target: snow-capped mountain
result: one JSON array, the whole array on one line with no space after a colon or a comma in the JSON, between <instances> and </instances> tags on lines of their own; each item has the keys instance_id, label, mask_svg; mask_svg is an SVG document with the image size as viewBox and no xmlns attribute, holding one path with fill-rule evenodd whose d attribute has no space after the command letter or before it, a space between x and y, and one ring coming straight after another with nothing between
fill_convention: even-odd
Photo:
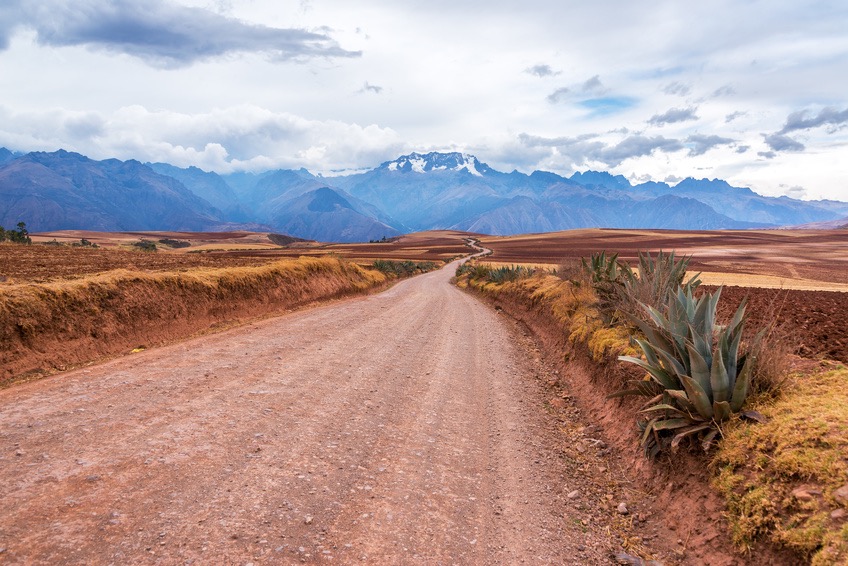
<instances>
[{"instance_id":1,"label":"snow-capped mountain","mask_svg":"<svg viewBox=\"0 0 848 566\"><path fill-rule=\"evenodd\" d=\"M475 156L458 152L444 153L432 152L424 155L414 152L410 154L402 156L392 161L383 163L378 169L390 171L424 173L434 171L466 171L472 175L480 177L491 171L488 165L480 162Z\"/></svg>"}]
</instances>

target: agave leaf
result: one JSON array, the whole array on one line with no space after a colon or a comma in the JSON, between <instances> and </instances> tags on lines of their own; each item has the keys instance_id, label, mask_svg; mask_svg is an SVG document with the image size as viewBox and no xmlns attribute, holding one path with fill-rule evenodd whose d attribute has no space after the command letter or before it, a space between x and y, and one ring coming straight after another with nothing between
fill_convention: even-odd
<instances>
[{"instance_id":1,"label":"agave leaf","mask_svg":"<svg viewBox=\"0 0 848 566\"><path fill-rule=\"evenodd\" d=\"M703 449L706 453L709 450L713 443L716 437L720 432L719 428L714 428L708 432L704 437L701 444Z\"/></svg>"},{"instance_id":2,"label":"agave leaf","mask_svg":"<svg viewBox=\"0 0 848 566\"><path fill-rule=\"evenodd\" d=\"M666 430L672 430L681 428L691 426L692 422L690 419L684 418L673 418L669 419L665 419L654 422L653 427L655 431Z\"/></svg>"},{"instance_id":3,"label":"agave leaf","mask_svg":"<svg viewBox=\"0 0 848 566\"><path fill-rule=\"evenodd\" d=\"M671 389L667 389L665 392L671 397L686 411L691 414L696 414L697 410L687 396L685 391L681 390Z\"/></svg>"},{"instance_id":4,"label":"agave leaf","mask_svg":"<svg viewBox=\"0 0 848 566\"><path fill-rule=\"evenodd\" d=\"M646 310L649 316L656 327L671 332L671 324L669 320L660 312L652 306L641 304Z\"/></svg>"},{"instance_id":5,"label":"agave leaf","mask_svg":"<svg viewBox=\"0 0 848 566\"><path fill-rule=\"evenodd\" d=\"M731 415L731 411L730 404L726 401L715 401L713 404L714 414L713 418L715 422L721 422L727 419Z\"/></svg>"},{"instance_id":6,"label":"agave leaf","mask_svg":"<svg viewBox=\"0 0 848 566\"><path fill-rule=\"evenodd\" d=\"M632 395L635 396L656 396L656 391L655 386L653 382L636 380L627 382L632 388L618 391L606 396L607 399L619 398Z\"/></svg>"},{"instance_id":7,"label":"agave leaf","mask_svg":"<svg viewBox=\"0 0 848 566\"><path fill-rule=\"evenodd\" d=\"M731 411L735 413L740 411L747 397L750 385L750 379L753 366L756 361L754 357L746 357L741 371L737 377L732 394L730 402Z\"/></svg>"},{"instance_id":8,"label":"agave leaf","mask_svg":"<svg viewBox=\"0 0 848 566\"><path fill-rule=\"evenodd\" d=\"M694 291L701 283L700 277L702 272L698 272L698 273L691 277L689 279L685 284L685 287L690 291Z\"/></svg>"},{"instance_id":9,"label":"agave leaf","mask_svg":"<svg viewBox=\"0 0 848 566\"><path fill-rule=\"evenodd\" d=\"M708 364L704 358L696 348L692 346L687 346L689 354L691 366L691 376L706 392L709 388L711 383L710 370Z\"/></svg>"},{"instance_id":10,"label":"agave leaf","mask_svg":"<svg viewBox=\"0 0 848 566\"><path fill-rule=\"evenodd\" d=\"M673 388L677 386L675 378L674 378L658 364L657 365L653 365L641 359L630 356L619 356L617 360L635 364L647 371L658 384L665 388Z\"/></svg>"},{"instance_id":11,"label":"agave leaf","mask_svg":"<svg viewBox=\"0 0 848 566\"><path fill-rule=\"evenodd\" d=\"M687 414L676 407L672 405L668 404L659 404L638 411L641 413L645 413L657 411L667 411L675 413L682 418L686 418Z\"/></svg>"},{"instance_id":12,"label":"agave leaf","mask_svg":"<svg viewBox=\"0 0 848 566\"><path fill-rule=\"evenodd\" d=\"M715 321L718 302L722 292L723 287L719 287L715 293L708 295L706 299L708 302L707 311L705 315L703 330L705 336L711 338L714 331Z\"/></svg>"},{"instance_id":13,"label":"agave leaf","mask_svg":"<svg viewBox=\"0 0 848 566\"><path fill-rule=\"evenodd\" d=\"M703 334L704 326L704 322L708 313L708 309L710 302L706 297L702 297L699 300L693 317L690 331L693 336L704 336L706 342L707 341L711 340L711 335Z\"/></svg>"},{"instance_id":14,"label":"agave leaf","mask_svg":"<svg viewBox=\"0 0 848 566\"><path fill-rule=\"evenodd\" d=\"M650 435L654 430L654 424L658 421L660 417L656 417L650 420L646 425L642 436L640 442L640 444L644 445L648 439Z\"/></svg>"},{"instance_id":15,"label":"agave leaf","mask_svg":"<svg viewBox=\"0 0 848 566\"><path fill-rule=\"evenodd\" d=\"M768 418L757 411L752 410L748 410L740 413L740 417L741 417L747 420L751 420L763 424L767 423L769 420Z\"/></svg>"},{"instance_id":16,"label":"agave leaf","mask_svg":"<svg viewBox=\"0 0 848 566\"><path fill-rule=\"evenodd\" d=\"M745 317L745 313L747 301L747 296L741 302L731 321L728 326L731 330L731 332L735 332L737 327L739 327L743 322Z\"/></svg>"},{"instance_id":17,"label":"agave leaf","mask_svg":"<svg viewBox=\"0 0 848 566\"><path fill-rule=\"evenodd\" d=\"M712 336L706 336L701 333L696 324L689 324L689 330L692 344L704 360L708 368L712 363Z\"/></svg>"},{"instance_id":18,"label":"agave leaf","mask_svg":"<svg viewBox=\"0 0 848 566\"><path fill-rule=\"evenodd\" d=\"M636 338L635 341L640 347L644 353L648 364L659 366L659 362L655 353L653 345L648 341Z\"/></svg>"},{"instance_id":19,"label":"agave leaf","mask_svg":"<svg viewBox=\"0 0 848 566\"><path fill-rule=\"evenodd\" d=\"M671 444L672 451L676 452L681 441L687 436L707 429L713 426L711 423L704 423L702 424L698 424L687 428L677 433L673 438Z\"/></svg>"},{"instance_id":20,"label":"agave leaf","mask_svg":"<svg viewBox=\"0 0 848 566\"><path fill-rule=\"evenodd\" d=\"M641 390L637 389L623 389L607 395L605 398L608 399L622 398L628 396L638 396L642 395Z\"/></svg>"},{"instance_id":21,"label":"agave leaf","mask_svg":"<svg viewBox=\"0 0 848 566\"><path fill-rule=\"evenodd\" d=\"M730 340L728 344L728 347L725 359L725 364L729 380L729 386L730 390L733 390L738 372L738 353L742 335L741 327Z\"/></svg>"},{"instance_id":22,"label":"agave leaf","mask_svg":"<svg viewBox=\"0 0 848 566\"><path fill-rule=\"evenodd\" d=\"M719 402L726 401L730 398L729 381L726 367L724 361L724 353L721 342L716 347L713 359L710 376L710 381L712 392L712 400Z\"/></svg>"},{"instance_id":23,"label":"agave leaf","mask_svg":"<svg viewBox=\"0 0 848 566\"><path fill-rule=\"evenodd\" d=\"M701 417L705 419L711 419L714 415L712 404L710 398L701 386L695 380L688 376L684 375L679 377L686 391L688 399L694 406Z\"/></svg>"},{"instance_id":24,"label":"agave leaf","mask_svg":"<svg viewBox=\"0 0 848 566\"><path fill-rule=\"evenodd\" d=\"M640 408L640 410L644 409L656 403L659 403L663 401L664 397L664 393L660 393L648 401L643 404Z\"/></svg>"},{"instance_id":25,"label":"agave leaf","mask_svg":"<svg viewBox=\"0 0 848 566\"><path fill-rule=\"evenodd\" d=\"M628 313L624 313L626 319L638 327L644 336L648 339L649 343L658 348L660 348L668 351L673 349L672 343L667 339L661 333L646 322L633 315ZM648 309L646 305L640 303L643 308Z\"/></svg>"},{"instance_id":26,"label":"agave leaf","mask_svg":"<svg viewBox=\"0 0 848 566\"><path fill-rule=\"evenodd\" d=\"M669 302L669 311L667 323L664 327L659 325L661 328L665 328L672 336L679 349L684 348L683 343L687 337L688 333L688 318L686 314L686 307L679 300Z\"/></svg>"},{"instance_id":27,"label":"agave leaf","mask_svg":"<svg viewBox=\"0 0 848 566\"><path fill-rule=\"evenodd\" d=\"M674 372L678 379L687 374L686 368L675 358L675 356L668 352L657 348L656 351L662 359L666 368L670 368Z\"/></svg>"}]
</instances>

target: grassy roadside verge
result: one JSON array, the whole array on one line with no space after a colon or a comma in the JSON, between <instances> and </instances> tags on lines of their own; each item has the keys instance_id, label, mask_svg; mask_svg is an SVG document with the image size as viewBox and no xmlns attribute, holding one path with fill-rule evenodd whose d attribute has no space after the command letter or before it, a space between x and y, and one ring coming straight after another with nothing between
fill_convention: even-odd
<instances>
[{"instance_id":1,"label":"grassy roadside verge","mask_svg":"<svg viewBox=\"0 0 848 566\"><path fill-rule=\"evenodd\" d=\"M828 364L832 371L824 373L812 368L792 376L792 383L775 396L751 399L751 405L769 419L766 424L752 424L733 419L721 427L723 439L711 454L688 453L653 461L634 462L633 468L658 495L657 505L668 506L667 522L676 524L676 532L701 534L711 522L719 533L692 539L683 563L725 563L715 553L724 553L725 559L759 563L810 563L818 565L848 564L848 402L845 396L848 370L838 364ZM590 286L542 272L523 274L507 269L495 276L470 266L457 281L459 287L470 288L541 334L548 334L547 344L568 368L589 367L582 385L576 386L584 406L599 415L598 420L609 431L618 450L637 449L635 418L636 404L607 400L606 396L620 388L624 375L614 357L621 354L635 355L629 348L629 330L604 325L597 296ZM580 371L565 372L574 377Z\"/></svg>"},{"instance_id":2,"label":"grassy roadside verge","mask_svg":"<svg viewBox=\"0 0 848 566\"><path fill-rule=\"evenodd\" d=\"M300 258L260 266L153 273L117 270L73 280L38 284L7 285L0 288L0 386L27 376L46 374L106 357L186 337L216 326L280 312L310 303L368 291L384 285L390 278L383 273L335 258Z\"/></svg>"}]
</instances>

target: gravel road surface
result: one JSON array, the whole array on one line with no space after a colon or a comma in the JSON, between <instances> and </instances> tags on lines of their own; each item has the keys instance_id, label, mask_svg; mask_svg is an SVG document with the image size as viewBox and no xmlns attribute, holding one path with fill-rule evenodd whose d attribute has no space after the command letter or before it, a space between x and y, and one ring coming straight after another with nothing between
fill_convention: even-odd
<instances>
[{"instance_id":1,"label":"gravel road surface","mask_svg":"<svg viewBox=\"0 0 848 566\"><path fill-rule=\"evenodd\" d=\"M431 564L609 564L610 535L594 523L575 519L572 468L562 456L557 420L546 411L543 369L523 345L515 323L448 283L454 266L403 281L383 293L304 310L0 391L0 564L271 564L306 563Z\"/></svg>"}]
</instances>

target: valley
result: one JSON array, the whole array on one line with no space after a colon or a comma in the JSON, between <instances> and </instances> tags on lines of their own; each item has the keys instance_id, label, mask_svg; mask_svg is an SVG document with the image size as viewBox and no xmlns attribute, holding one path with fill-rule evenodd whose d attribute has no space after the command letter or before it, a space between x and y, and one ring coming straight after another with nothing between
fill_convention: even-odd
<instances>
[{"instance_id":1,"label":"valley","mask_svg":"<svg viewBox=\"0 0 848 566\"><path fill-rule=\"evenodd\" d=\"M56 366L0 387L0 473L7 473L0 546L8 563L50 562L61 556L91 563L180 559L268 562L369 561L566 562L597 564L651 557L665 564L748 564L748 558L730 542L719 492L711 488L706 458L688 450L678 469L635 451L633 405L603 399L623 375L610 354L587 353L549 313L542 291L580 278L579 259L605 250L633 263L637 251L671 250L692 257L690 273L701 271L707 292L725 283L717 317L726 321L744 298L749 303L749 326L779 325L793 388L810 396L805 386L848 361L845 232L840 230L728 231L580 230L501 237L454 231L419 232L370 243L329 244L250 232L119 232L63 231L33 234L34 245L0 244L0 304L24 291L68 301L85 288L118 303L98 302L100 309L129 305L136 335L115 324L98 331L96 321L113 316L103 309L73 351L81 357L57 362L64 334L80 323L60 318L86 309L61 307L39 332L60 337L51 347L30 343L43 367ZM470 241L492 252L475 260L480 266L534 266L512 284L477 283L465 294L451 284L456 265L392 284L373 270L379 261L446 262L471 253ZM306 268L346 273L359 283L312 283L319 294L288 303L261 293L280 284L268 274L309 261L327 263ZM753 555L772 562L794 561L800 554L754 540ZM174 312L191 312L193 326L168 322ZM213 306L224 292L232 294L226 313ZM776 494L799 488L793 481L775 484ZM199 281L213 290L181 295ZM156 242L156 251L139 251L138 242ZM540 285L532 301L522 285Z\"/></svg>"}]
</instances>

